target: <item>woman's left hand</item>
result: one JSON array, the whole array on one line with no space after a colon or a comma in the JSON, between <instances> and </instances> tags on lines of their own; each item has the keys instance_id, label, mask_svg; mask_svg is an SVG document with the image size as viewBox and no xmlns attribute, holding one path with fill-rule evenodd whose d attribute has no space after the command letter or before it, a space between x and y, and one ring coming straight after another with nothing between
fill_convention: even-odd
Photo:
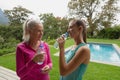
<instances>
[{"instance_id":1,"label":"woman's left hand","mask_svg":"<svg viewBox=\"0 0 120 80\"><path fill-rule=\"evenodd\" d=\"M45 73L43 74L48 73L49 73L50 69L51 68L47 65L42 68L42 73Z\"/></svg>"}]
</instances>

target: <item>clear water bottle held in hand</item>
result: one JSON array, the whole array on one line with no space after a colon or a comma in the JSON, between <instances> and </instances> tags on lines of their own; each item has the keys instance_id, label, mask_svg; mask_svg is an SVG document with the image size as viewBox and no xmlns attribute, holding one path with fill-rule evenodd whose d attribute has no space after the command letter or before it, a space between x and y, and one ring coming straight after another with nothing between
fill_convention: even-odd
<instances>
[{"instance_id":1,"label":"clear water bottle held in hand","mask_svg":"<svg viewBox=\"0 0 120 80\"><path fill-rule=\"evenodd\" d=\"M37 52L39 54L43 54L44 56L45 53L44 48L45 47L41 44L38 49ZM44 63L42 62L38 62L39 65L42 65Z\"/></svg>"},{"instance_id":2,"label":"clear water bottle held in hand","mask_svg":"<svg viewBox=\"0 0 120 80\"><path fill-rule=\"evenodd\" d=\"M64 38L66 40L69 34L68 33L67 31L64 35L63 33L62 35ZM57 40L54 44L54 48L58 49L59 44L58 44Z\"/></svg>"}]
</instances>

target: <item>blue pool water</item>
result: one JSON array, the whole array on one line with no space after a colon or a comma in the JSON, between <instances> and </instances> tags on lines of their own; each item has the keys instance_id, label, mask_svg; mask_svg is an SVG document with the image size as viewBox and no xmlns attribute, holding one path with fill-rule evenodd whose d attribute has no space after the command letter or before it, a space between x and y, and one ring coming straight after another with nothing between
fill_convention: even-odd
<instances>
[{"instance_id":1,"label":"blue pool water","mask_svg":"<svg viewBox=\"0 0 120 80\"><path fill-rule=\"evenodd\" d=\"M91 54L91 60L96 61L106 62L111 63L116 63L120 64L120 55L113 46L112 44L101 44L93 43L89 43L88 46L90 48Z\"/></svg>"}]
</instances>

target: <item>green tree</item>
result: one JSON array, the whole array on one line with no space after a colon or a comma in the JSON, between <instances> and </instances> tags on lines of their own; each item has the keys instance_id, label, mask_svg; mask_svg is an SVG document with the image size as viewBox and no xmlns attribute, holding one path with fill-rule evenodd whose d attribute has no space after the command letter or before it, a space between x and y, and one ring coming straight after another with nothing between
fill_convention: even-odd
<instances>
[{"instance_id":1,"label":"green tree","mask_svg":"<svg viewBox=\"0 0 120 80\"><path fill-rule=\"evenodd\" d=\"M58 37L63 33L65 32L67 28L68 22L67 18L55 17L52 13L49 13L45 14L40 14L39 16L41 21L43 21L44 29L44 37L43 38L47 40L48 38L52 39L56 39Z\"/></svg>"},{"instance_id":2,"label":"green tree","mask_svg":"<svg viewBox=\"0 0 120 80\"><path fill-rule=\"evenodd\" d=\"M108 28L100 30L99 35L98 33L98 37L102 38L115 39L119 39L120 37L120 26L118 25L115 26L111 28Z\"/></svg>"},{"instance_id":3,"label":"green tree","mask_svg":"<svg viewBox=\"0 0 120 80\"><path fill-rule=\"evenodd\" d=\"M0 34L0 43L4 42L4 38L3 37L2 38Z\"/></svg>"},{"instance_id":4,"label":"green tree","mask_svg":"<svg viewBox=\"0 0 120 80\"><path fill-rule=\"evenodd\" d=\"M9 24L12 26L18 26L23 24L23 23L26 19L26 17L27 19L30 14L33 14L33 12L27 9L22 7L23 6L19 6L15 7L11 10L4 10L4 12L8 17L10 21Z\"/></svg>"},{"instance_id":5,"label":"green tree","mask_svg":"<svg viewBox=\"0 0 120 80\"><path fill-rule=\"evenodd\" d=\"M20 42L22 39L21 40L22 35L22 28L21 30L22 27L21 26L17 27L11 26L0 26L0 56L4 54L7 54L15 51L15 48L19 41Z\"/></svg>"},{"instance_id":6,"label":"green tree","mask_svg":"<svg viewBox=\"0 0 120 80\"><path fill-rule=\"evenodd\" d=\"M106 27L111 27L112 23L112 21L113 23L115 19L115 15L120 12L118 5L117 7L116 5L119 0L70 0L68 4L69 12L70 16L81 18L85 18L87 23L88 23L89 28L89 32L90 36L93 36L95 31L100 29L101 27L108 28Z\"/></svg>"}]
</instances>

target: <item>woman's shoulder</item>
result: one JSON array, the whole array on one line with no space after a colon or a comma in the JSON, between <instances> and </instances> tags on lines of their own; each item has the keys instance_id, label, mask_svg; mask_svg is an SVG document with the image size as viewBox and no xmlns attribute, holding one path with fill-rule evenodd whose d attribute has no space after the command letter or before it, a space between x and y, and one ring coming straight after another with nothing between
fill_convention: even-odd
<instances>
[{"instance_id":1,"label":"woman's shoulder","mask_svg":"<svg viewBox=\"0 0 120 80\"><path fill-rule=\"evenodd\" d=\"M82 46L81 49L84 50L91 50L87 47L89 46L84 45L86 46Z\"/></svg>"},{"instance_id":2,"label":"woman's shoulder","mask_svg":"<svg viewBox=\"0 0 120 80\"><path fill-rule=\"evenodd\" d=\"M21 42L17 44L17 48L24 48L25 46L25 42Z\"/></svg>"},{"instance_id":3,"label":"woman's shoulder","mask_svg":"<svg viewBox=\"0 0 120 80\"><path fill-rule=\"evenodd\" d=\"M86 46L82 46L79 48L80 54L89 55L90 53L90 48L89 50L88 46L84 45Z\"/></svg>"}]
</instances>

